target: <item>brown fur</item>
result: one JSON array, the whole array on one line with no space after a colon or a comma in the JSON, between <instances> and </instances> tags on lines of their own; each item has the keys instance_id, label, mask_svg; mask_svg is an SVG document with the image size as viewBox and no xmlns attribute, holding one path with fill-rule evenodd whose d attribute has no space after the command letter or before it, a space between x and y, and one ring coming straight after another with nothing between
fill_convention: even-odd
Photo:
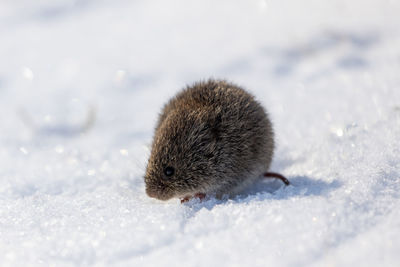
<instances>
[{"instance_id":1,"label":"brown fur","mask_svg":"<svg viewBox=\"0 0 400 267\"><path fill-rule=\"evenodd\" d=\"M167 200L174 197L194 196L196 193L215 194L218 198L226 194L231 196L235 194L245 185L252 182L269 168L272 159L274 147L273 134L271 123L263 107L248 93L241 88L225 81L209 80L205 82L199 82L186 88L170 100L164 107L159 117L156 127L150 155L145 175L146 193L150 196L162 200ZM174 175L167 177L164 173L166 166L172 166L175 170Z\"/></svg>"}]
</instances>

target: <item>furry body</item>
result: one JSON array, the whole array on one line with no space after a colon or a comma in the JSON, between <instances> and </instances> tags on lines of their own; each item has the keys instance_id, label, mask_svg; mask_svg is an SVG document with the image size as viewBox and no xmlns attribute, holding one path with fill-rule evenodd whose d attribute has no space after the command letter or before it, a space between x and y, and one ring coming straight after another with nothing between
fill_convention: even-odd
<instances>
[{"instance_id":1,"label":"furry body","mask_svg":"<svg viewBox=\"0 0 400 267\"><path fill-rule=\"evenodd\" d=\"M149 196L162 200L167 200L174 197L183 197L192 196L198 193L214 194L218 197L235 195L238 191L268 170L272 159L274 147L274 137L271 123L265 110L251 95L241 88L225 81L209 80L205 82L199 82L182 90L165 105L159 117L156 127L150 155L145 174L146 192ZM173 176L170 171L165 172L167 168L173 169Z\"/></svg>"}]
</instances>

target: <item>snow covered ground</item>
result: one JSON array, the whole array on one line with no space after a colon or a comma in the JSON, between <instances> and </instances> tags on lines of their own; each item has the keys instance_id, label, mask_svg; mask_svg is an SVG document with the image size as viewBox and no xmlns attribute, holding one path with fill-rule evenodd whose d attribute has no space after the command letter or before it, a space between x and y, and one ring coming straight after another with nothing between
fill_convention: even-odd
<instances>
[{"instance_id":1,"label":"snow covered ground","mask_svg":"<svg viewBox=\"0 0 400 267\"><path fill-rule=\"evenodd\" d=\"M0 8L0 266L337 266L400 266L400 2L395 0L320 1L316 0L171 1L85 0L1 0ZM155 121L164 102L186 84L209 77L224 78L244 86L255 95L269 111L275 127L277 147L272 170L285 174L293 183L284 189L278 182L257 184L235 199L224 201L211 199L202 203L194 201L181 205L178 200L163 202L148 198L144 192L143 176ZM94 123L85 133L80 132L86 121Z\"/></svg>"}]
</instances>

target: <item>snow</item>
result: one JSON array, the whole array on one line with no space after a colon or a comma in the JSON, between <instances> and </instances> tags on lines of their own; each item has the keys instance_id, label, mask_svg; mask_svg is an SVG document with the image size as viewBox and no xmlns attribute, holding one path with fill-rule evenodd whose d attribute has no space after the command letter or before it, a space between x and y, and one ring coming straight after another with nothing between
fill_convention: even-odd
<instances>
[{"instance_id":1,"label":"snow","mask_svg":"<svg viewBox=\"0 0 400 267\"><path fill-rule=\"evenodd\" d=\"M18 1L5 0L0 3L0 266L206 266L398 266L400 262L400 33L400 2L391 0L279 1L193 1L138 1L116 0L112 1L66 0ZM181 206L178 199L162 202L146 197L143 177L156 118L163 104L186 84L209 77L225 78L248 88L268 110L273 121L277 140L277 147L272 169L287 176L293 184L285 188L277 181L269 183L260 182L232 200L191 201Z\"/></svg>"}]
</instances>

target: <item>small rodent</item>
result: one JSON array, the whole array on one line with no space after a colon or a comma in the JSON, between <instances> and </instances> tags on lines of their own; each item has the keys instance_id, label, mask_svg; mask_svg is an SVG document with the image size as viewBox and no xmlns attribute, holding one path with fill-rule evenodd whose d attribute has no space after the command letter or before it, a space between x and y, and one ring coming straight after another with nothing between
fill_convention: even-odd
<instances>
[{"instance_id":1,"label":"small rodent","mask_svg":"<svg viewBox=\"0 0 400 267\"><path fill-rule=\"evenodd\" d=\"M290 182L279 174L267 172L273 156L274 146L274 136L271 123L265 110L248 92L238 86L223 80L211 80L199 82L187 87L170 100L163 108L157 122L145 176L146 192L148 196L162 200L166 200L177 197L183 202L195 196L202 198L206 195L215 195L218 199L225 195L233 196L249 184L262 176L280 178L287 186Z\"/></svg>"}]
</instances>

